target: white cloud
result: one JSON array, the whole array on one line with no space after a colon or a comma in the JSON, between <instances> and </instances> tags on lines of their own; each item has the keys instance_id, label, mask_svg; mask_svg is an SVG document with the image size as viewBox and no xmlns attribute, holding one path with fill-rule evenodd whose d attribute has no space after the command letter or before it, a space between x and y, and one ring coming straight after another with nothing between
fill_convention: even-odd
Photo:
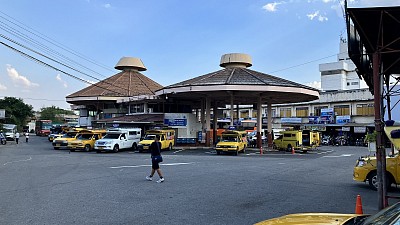
<instances>
[{"instance_id":1,"label":"white cloud","mask_svg":"<svg viewBox=\"0 0 400 225\"><path fill-rule=\"evenodd\" d=\"M107 3L108 4L104 4L103 7L106 8L111 8L111 4Z\"/></svg>"},{"instance_id":2,"label":"white cloud","mask_svg":"<svg viewBox=\"0 0 400 225\"><path fill-rule=\"evenodd\" d=\"M62 83L65 88L69 87L68 86L66 81L62 80L61 75L59 74L57 74L56 79L61 83Z\"/></svg>"},{"instance_id":3,"label":"white cloud","mask_svg":"<svg viewBox=\"0 0 400 225\"><path fill-rule=\"evenodd\" d=\"M7 88L4 84L3 86L0 82L0 91L7 90Z\"/></svg>"},{"instance_id":4,"label":"white cloud","mask_svg":"<svg viewBox=\"0 0 400 225\"><path fill-rule=\"evenodd\" d=\"M267 11L272 12L276 11L277 10L277 6L284 3L285 2L272 2L274 3L269 3L263 6L262 8Z\"/></svg>"},{"instance_id":5,"label":"white cloud","mask_svg":"<svg viewBox=\"0 0 400 225\"><path fill-rule=\"evenodd\" d=\"M312 82L304 84L310 87L317 88L315 89L320 89L321 91L321 82L319 81L314 81Z\"/></svg>"},{"instance_id":6,"label":"white cloud","mask_svg":"<svg viewBox=\"0 0 400 225\"><path fill-rule=\"evenodd\" d=\"M39 84L31 82L28 78L19 74L16 69L11 66L12 65L7 65L7 72L9 77L10 77L14 84L21 85L27 88L35 87L39 86Z\"/></svg>"},{"instance_id":7,"label":"white cloud","mask_svg":"<svg viewBox=\"0 0 400 225\"><path fill-rule=\"evenodd\" d=\"M307 17L311 20L317 19L318 21L323 22L328 20L328 18L319 14L321 13L318 11L315 12L310 14L307 14Z\"/></svg>"}]
</instances>

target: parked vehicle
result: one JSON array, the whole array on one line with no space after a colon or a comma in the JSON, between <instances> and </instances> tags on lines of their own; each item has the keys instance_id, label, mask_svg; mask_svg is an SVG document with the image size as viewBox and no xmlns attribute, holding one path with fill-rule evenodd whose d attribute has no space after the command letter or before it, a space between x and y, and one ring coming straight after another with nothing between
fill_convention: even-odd
<instances>
[{"instance_id":1,"label":"parked vehicle","mask_svg":"<svg viewBox=\"0 0 400 225\"><path fill-rule=\"evenodd\" d=\"M222 133L222 134L220 142L217 143L215 149L218 155L222 152L231 152L235 155L238 155L239 151L244 153L247 146L247 138L244 138L242 132L238 131L226 131Z\"/></svg>"},{"instance_id":2,"label":"parked vehicle","mask_svg":"<svg viewBox=\"0 0 400 225\"><path fill-rule=\"evenodd\" d=\"M306 152L309 150L314 149L319 146L320 142L320 136L319 132L307 130L296 130L292 131L285 131L281 132L281 137L280 135L277 139L273 140L273 148L280 150L292 151L293 147L296 150L301 150L302 152Z\"/></svg>"},{"instance_id":3,"label":"parked vehicle","mask_svg":"<svg viewBox=\"0 0 400 225\"><path fill-rule=\"evenodd\" d=\"M85 132L79 133L75 140L69 141L68 144L67 148L71 151L73 152L77 150L83 151L87 151L88 152L94 149L94 147L95 141L101 139L104 135L105 137L106 131L104 130L92 130L89 132Z\"/></svg>"},{"instance_id":4,"label":"parked vehicle","mask_svg":"<svg viewBox=\"0 0 400 225\"><path fill-rule=\"evenodd\" d=\"M68 142L75 140L79 133L88 132L88 130L82 130L78 131L75 130L71 131L70 131L62 135L64 136L60 137L59 137L53 140L52 144L54 149L57 150L61 148L67 148L68 146Z\"/></svg>"},{"instance_id":5,"label":"parked vehicle","mask_svg":"<svg viewBox=\"0 0 400 225\"><path fill-rule=\"evenodd\" d=\"M175 130L169 129L164 129L162 130L150 130L146 131L145 137L139 142L138 146L138 150L139 152L148 151L151 144L154 141L155 137L159 137L159 138L161 145L161 150L172 150L174 145L175 145Z\"/></svg>"},{"instance_id":6,"label":"parked vehicle","mask_svg":"<svg viewBox=\"0 0 400 225\"><path fill-rule=\"evenodd\" d=\"M332 213L301 213L285 215L280 217L270 219L254 224L257 225L266 225L289 224L293 225L316 224L324 224L347 225L377 225L375 224L395 225L400 223L400 202L399 202L391 206L387 207L372 215L360 214L354 214Z\"/></svg>"},{"instance_id":7,"label":"parked vehicle","mask_svg":"<svg viewBox=\"0 0 400 225\"><path fill-rule=\"evenodd\" d=\"M10 140L11 141L15 140L15 136L17 132L17 125L13 124L3 124L4 133L6 138L6 140Z\"/></svg>"},{"instance_id":8,"label":"parked vehicle","mask_svg":"<svg viewBox=\"0 0 400 225\"><path fill-rule=\"evenodd\" d=\"M48 136L50 134L50 130L52 127L52 121L50 120L37 120L36 123L35 128L35 132L37 136Z\"/></svg>"},{"instance_id":9,"label":"parked vehicle","mask_svg":"<svg viewBox=\"0 0 400 225\"><path fill-rule=\"evenodd\" d=\"M111 129L107 130L106 134L101 140L96 140L94 147L97 153L104 151L112 151L116 153L121 150L129 149L136 150L141 137L141 128L117 128L115 129Z\"/></svg>"}]
</instances>

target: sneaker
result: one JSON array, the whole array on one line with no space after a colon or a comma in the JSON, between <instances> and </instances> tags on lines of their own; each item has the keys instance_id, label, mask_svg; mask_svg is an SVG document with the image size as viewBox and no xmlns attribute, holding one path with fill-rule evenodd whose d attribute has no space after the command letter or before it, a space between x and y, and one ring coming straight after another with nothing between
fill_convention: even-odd
<instances>
[{"instance_id":1,"label":"sneaker","mask_svg":"<svg viewBox=\"0 0 400 225\"><path fill-rule=\"evenodd\" d=\"M151 181L152 181L152 177L148 176L146 176L146 180Z\"/></svg>"},{"instance_id":2,"label":"sneaker","mask_svg":"<svg viewBox=\"0 0 400 225\"><path fill-rule=\"evenodd\" d=\"M164 182L164 178L159 178L161 179L157 180L157 184L158 183Z\"/></svg>"}]
</instances>

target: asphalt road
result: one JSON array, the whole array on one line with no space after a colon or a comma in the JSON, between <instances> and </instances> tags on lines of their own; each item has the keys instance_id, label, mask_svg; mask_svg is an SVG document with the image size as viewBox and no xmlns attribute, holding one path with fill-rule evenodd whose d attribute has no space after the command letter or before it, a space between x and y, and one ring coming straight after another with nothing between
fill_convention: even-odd
<instances>
[{"instance_id":1,"label":"asphalt road","mask_svg":"<svg viewBox=\"0 0 400 225\"><path fill-rule=\"evenodd\" d=\"M270 153L259 155L257 151L249 151L238 156L226 155L217 155L212 151L204 149L192 150L177 149L169 152L163 152L164 161L161 165L166 182L159 184L154 181L146 181L145 176L149 174L151 161L148 153L128 152L111 153L79 152L71 152L64 150L54 150L46 138L31 136L29 144L22 141L18 145L9 142L4 146L0 145L0 224L241 224L249 224L290 213L307 212L329 212L354 213L357 194L361 194L364 212L369 214L377 212L377 192L369 189L367 184L352 181L353 167L357 158L368 154L367 147L321 147L317 150L306 154ZM398 190L394 189L391 194L398 194Z\"/></svg>"}]
</instances>

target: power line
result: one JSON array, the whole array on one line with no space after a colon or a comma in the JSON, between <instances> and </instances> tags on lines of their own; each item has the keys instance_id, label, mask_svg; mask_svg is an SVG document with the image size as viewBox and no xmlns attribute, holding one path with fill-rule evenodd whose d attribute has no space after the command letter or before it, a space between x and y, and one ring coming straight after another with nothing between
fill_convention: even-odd
<instances>
[{"instance_id":1,"label":"power line","mask_svg":"<svg viewBox=\"0 0 400 225\"><path fill-rule=\"evenodd\" d=\"M53 66L38 59L34 57L15 48L3 42L0 42L0 44L1 44L7 47L29 59L39 64L53 69L66 75L78 80L92 85L103 89L106 90L122 95L125 95L121 93L116 91L110 90L97 84L93 84L81 78L66 72Z\"/></svg>"}]
</instances>

